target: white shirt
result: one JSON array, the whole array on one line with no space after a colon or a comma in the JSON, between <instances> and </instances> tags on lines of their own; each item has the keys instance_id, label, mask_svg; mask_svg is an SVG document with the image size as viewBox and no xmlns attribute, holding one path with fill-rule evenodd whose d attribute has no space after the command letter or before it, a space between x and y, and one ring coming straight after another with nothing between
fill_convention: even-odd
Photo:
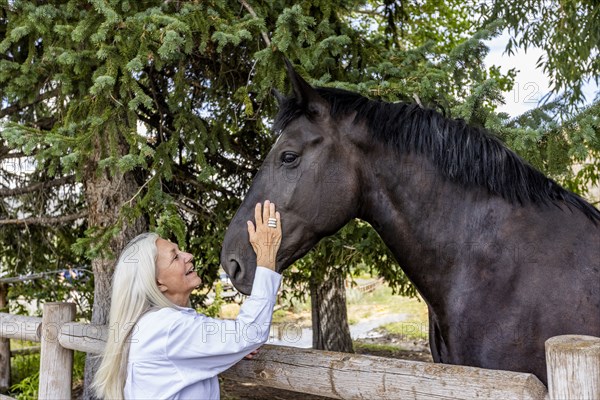
<instances>
[{"instance_id":1,"label":"white shirt","mask_svg":"<svg viewBox=\"0 0 600 400\"><path fill-rule=\"evenodd\" d=\"M251 295L244 301L236 320L221 320L208 317L189 308L164 308L149 312L142 316L132 334L124 393L125 399L190 399L199 400L220 398L219 384L217 375L230 367L267 341L277 292L281 281L281 275L263 267L257 267Z\"/></svg>"}]
</instances>

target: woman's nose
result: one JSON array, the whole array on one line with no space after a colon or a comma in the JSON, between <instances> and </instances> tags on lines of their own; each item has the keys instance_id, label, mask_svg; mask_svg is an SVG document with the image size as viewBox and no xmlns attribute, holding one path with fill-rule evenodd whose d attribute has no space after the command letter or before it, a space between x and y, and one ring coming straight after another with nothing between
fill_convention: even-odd
<instances>
[{"instance_id":1,"label":"woman's nose","mask_svg":"<svg viewBox=\"0 0 600 400\"><path fill-rule=\"evenodd\" d=\"M193 259L193 255L190 253L183 252L183 256L185 263L191 262Z\"/></svg>"}]
</instances>

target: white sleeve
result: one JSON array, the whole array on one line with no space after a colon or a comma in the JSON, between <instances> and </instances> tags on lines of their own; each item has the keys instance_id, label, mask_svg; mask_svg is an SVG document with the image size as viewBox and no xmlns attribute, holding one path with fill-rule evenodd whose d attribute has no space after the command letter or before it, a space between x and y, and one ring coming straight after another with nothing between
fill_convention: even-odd
<instances>
[{"instance_id":1,"label":"white sleeve","mask_svg":"<svg viewBox=\"0 0 600 400\"><path fill-rule=\"evenodd\" d=\"M277 293L281 280L281 275L263 267L257 267L251 294L244 302L236 320L223 320L210 318L202 314L193 314L184 315L173 323L170 328L167 340L167 356L175 365L180 366L182 371L193 369L195 374L200 373L204 379L216 375L232 366L248 354L262 345L268 340L273 311Z\"/></svg>"}]
</instances>

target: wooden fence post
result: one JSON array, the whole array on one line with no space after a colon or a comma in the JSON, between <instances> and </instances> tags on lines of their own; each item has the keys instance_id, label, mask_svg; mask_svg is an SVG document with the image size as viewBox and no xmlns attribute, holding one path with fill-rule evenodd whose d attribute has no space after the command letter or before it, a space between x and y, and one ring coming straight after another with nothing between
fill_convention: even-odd
<instances>
[{"instance_id":1,"label":"wooden fence post","mask_svg":"<svg viewBox=\"0 0 600 400\"><path fill-rule=\"evenodd\" d=\"M71 399L72 379L73 351L62 347L59 342L58 337L60 333L62 324L73 321L75 314L75 304L62 302L63 303L44 303L41 330L41 346L40 367L39 388L38 399L42 400L59 399Z\"/></svg>"},{"instance_id":2,"label":"wooden fence post","mask_svg":"<svg viewBox=\"0 0 600 400\"><path fill-rule=\"evenodd\" d=\"M566 399L600 399L600 338L591 336L579 335L563 335L550 338L545 342L547 367L549 396L551 400Z\"/></svg>"}]
</instances>

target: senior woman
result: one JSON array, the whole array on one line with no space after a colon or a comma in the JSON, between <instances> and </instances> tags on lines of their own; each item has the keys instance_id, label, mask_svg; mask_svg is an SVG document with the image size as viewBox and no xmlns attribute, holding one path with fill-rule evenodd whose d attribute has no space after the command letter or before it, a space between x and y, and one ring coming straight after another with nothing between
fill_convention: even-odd
<instances>
[{"instance_id":1,"label":"senior woman","mask_svg":"<svg viewBox=\"0 0 600 400\"><path fill-rule=\"evenodd\" d=\"M222 320L210 318L189 308L189 295L202 282L194 269L191 254L180 251L177 245L151 233L139 235L126 246L119 259L114 273L108 338L101 363L93 383L97 396L106 399L218 399L220 395L217 375L250 354L267 341L276 296L282 276L275 272L275 259L281 240L280 216L273 203L256 204L255 225L248 220L249 239L257 256L257 269L251 294L244 302L236 320Z\"/></svg>"}]
</instances>

